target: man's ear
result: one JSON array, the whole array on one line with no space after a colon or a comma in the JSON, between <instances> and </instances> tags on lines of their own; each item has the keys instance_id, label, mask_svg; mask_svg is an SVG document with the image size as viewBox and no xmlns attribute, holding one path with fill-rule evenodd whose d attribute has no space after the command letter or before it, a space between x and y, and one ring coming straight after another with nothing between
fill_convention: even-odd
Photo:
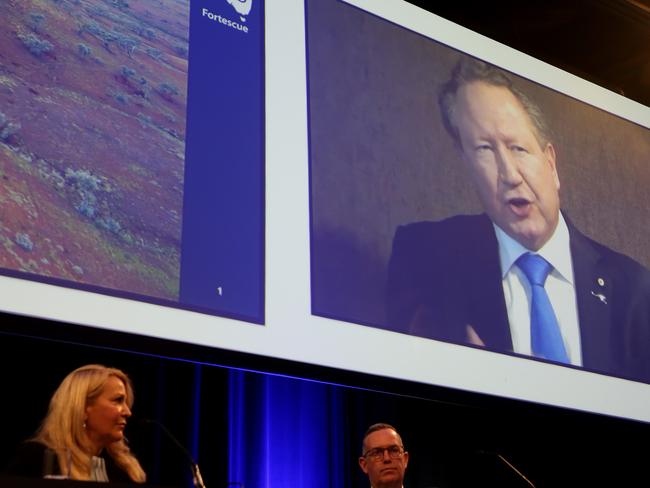
<instances>
[{"instance_id":1,"label":"man's ear","mask_svg":"<svg viewBox=\"0 0 650 488\"><path fill-rule=\"evenodd\" d=\"M367 462L366 458L362 456L358 459L359 465L362 471L366 474L368 473Z\"/></svg>"},{"instance_id":2,"label":"man's ear","mask_svg":"<svg viewBox=\"0 0 650 488\"><path fill-rule=\"evenodd\" d=\"M405 469L407 467L409 459L409 454L406 450L403 455L404 465Z\"/></svg>"},{"instance_id":3,"label":"man's ear","mask_svg":"<svg viewBox=\"0 0 650 488\"><path fill-rule=\"evenodd\" d=\"M560 188L559 174L558 173L556 163L556 155L554 147L549 141L545 146L544 153L548 165L550 165L555 181L556 185L556 189L559 190Z\"/></svg>"}]
</instances>

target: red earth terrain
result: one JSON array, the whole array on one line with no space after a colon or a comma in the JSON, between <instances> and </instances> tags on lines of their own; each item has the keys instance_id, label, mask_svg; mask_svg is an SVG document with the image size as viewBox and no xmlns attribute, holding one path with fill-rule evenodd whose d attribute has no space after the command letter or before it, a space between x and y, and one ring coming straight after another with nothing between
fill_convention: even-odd
<instances>
[{"instance_id":1,"label":"red earth terrain","mask_svg":"<svg viewBox=\"0 0 650 488\"><path fill-rule=\"evenodd\" d=\"M177 301L179 288L185 137L189 1L164 0L7 0L0 18L0 269L27 273L25 277L40 277Z\"/></svg>"}]
</instances>

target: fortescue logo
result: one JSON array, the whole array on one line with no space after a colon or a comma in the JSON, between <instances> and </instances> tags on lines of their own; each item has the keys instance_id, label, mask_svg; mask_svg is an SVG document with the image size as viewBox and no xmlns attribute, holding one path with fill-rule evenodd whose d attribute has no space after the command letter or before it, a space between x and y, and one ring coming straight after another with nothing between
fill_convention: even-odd
<instances>
[{"instance_id":1,"label":"fortescue logo","mask_svg":"<svg viewBox=\"0 0 650 488\"><path fill-rule=\"evenodd\" d=\"M235 10L240 16L241 22L246 22L246 16L250 13L252 6L253 0L226 0Z\"/></svg>"},{"instance_id":2,"label":"fortescue logo","mask_svg":"<svg viewBox=\"0 0 650 488\"><path fill-rule=\"evenodd\" d=\"M243 24L229 19L213 12L212 12L206 8L202 8L202 17L206 17L211 20L219 23L228 27L232 29L238 30L246 34L249 32L249 27ZM227 0L240 3L239 0Z\"/></svg>"}]
</instances>

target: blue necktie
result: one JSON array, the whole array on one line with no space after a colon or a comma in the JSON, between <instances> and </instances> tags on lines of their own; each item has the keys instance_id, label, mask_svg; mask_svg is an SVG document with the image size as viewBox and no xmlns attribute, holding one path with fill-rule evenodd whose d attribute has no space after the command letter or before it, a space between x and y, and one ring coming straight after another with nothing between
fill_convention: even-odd
<instances>
[{"instance_id":1,"label":"blue necktie","mask_svg":"<svg viewBox=\"0 0 650 488\"><path fill-rule=\"evenodd\" d=\"M553 267L543 258L536 254L527 253L519 257L516 263L526 276L531 286L532 301L531 306L531 346L533 355L555 361L569 363L557 320L544 286L547 277Z\"/></svg>"}]
</instances>

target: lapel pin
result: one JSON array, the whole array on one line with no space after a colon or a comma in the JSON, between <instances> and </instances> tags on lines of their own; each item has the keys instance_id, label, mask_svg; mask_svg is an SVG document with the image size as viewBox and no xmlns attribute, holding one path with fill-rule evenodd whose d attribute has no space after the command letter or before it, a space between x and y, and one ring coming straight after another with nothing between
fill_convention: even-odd
<instances>
[{"instance_id":1,"label":"lapel pin","mask_svg":"<svg viewBox=\"0 0 650 488\"><path fill-rule=\"evenodd\" d=\"M607 305L607 301L606 296L600 293L596 293L593 291L591 291L591 294L600 300L601 302L602 303Z\"/></svg>"},{"instance_id":2,"label":"lapel pin","mask_svg":"<svg viewBox=\"0 0 650 488\"><path fill-rule=\"evenodd\" d=\"M603 278L599 277L598 279L597 277L597 282L599 286L603 287L605 284L605 282Z\"/></svg>"}]
</instances>

